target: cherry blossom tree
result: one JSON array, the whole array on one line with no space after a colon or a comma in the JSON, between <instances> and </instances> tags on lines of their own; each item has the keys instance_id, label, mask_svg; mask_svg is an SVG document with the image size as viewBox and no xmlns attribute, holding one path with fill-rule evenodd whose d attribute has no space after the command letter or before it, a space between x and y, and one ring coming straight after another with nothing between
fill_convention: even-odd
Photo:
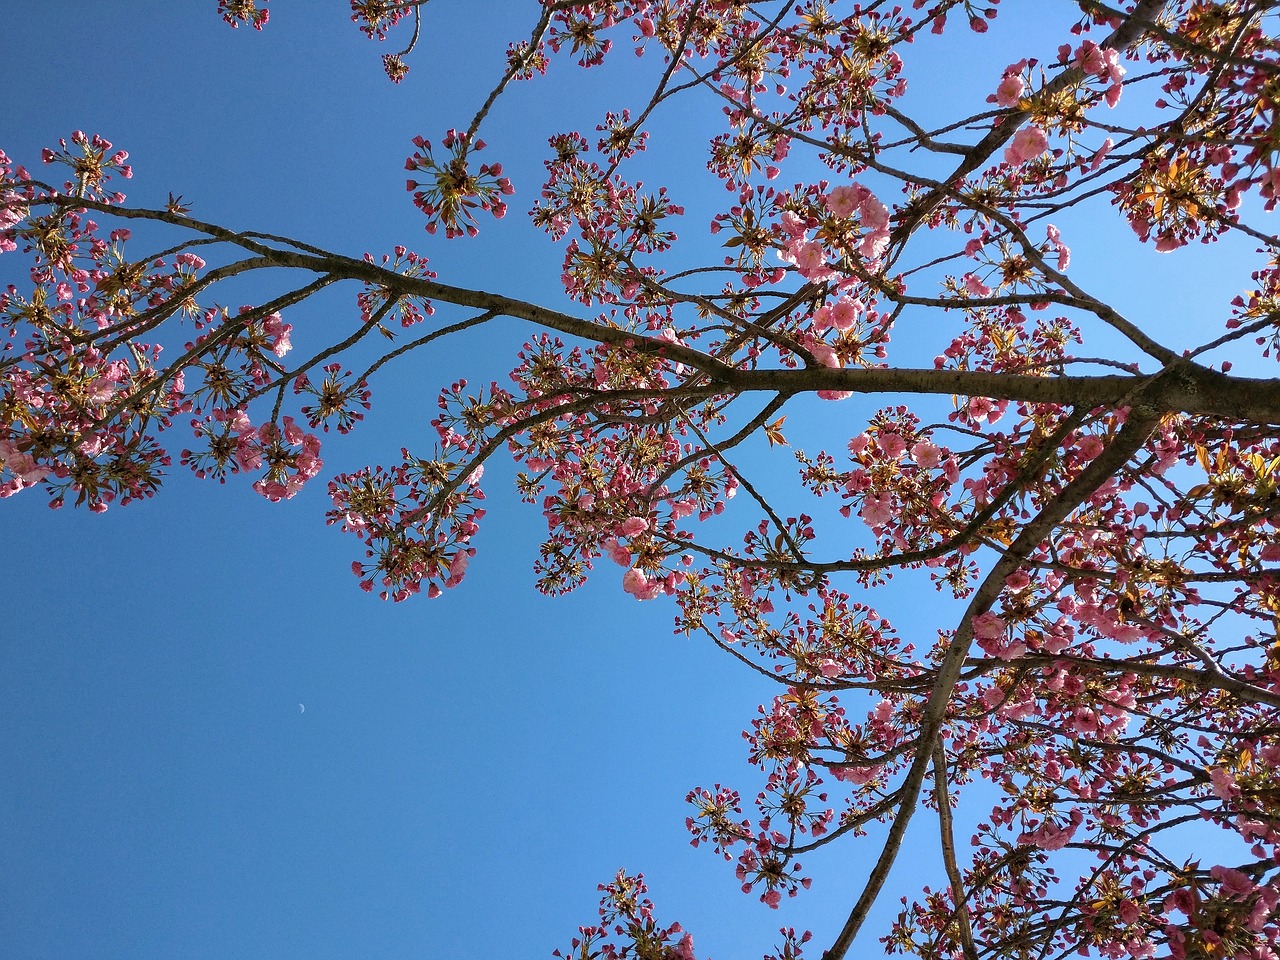
<instances>
[{"instance_id":1,"label":"cherry blossom tree","mask_svg":"<svg viewBox=\"0 0 1280 960\"><path fill-rule=\"evenodd\" d=\"M931 819L943 853L938 875L880 936L887 951L937 957L1275 958L1280 912L1280 381L1265 371L1280 346L1280 244L1268 220L1280 194L1280 5L1269 0L1039 0L1076 18L1070 30L1017 52L991 48L986 102L953 103L946 123L925 122L907 111L908 73L944 62L958 32L987 33L999 1L691 0L529 0L530 33L509 44L506 69L469 121L411 144L406 185L433 242L466 242L524 192L532 222L563 248L564 309L441 282L412 242L362 257L195 216L179 196L157 210L127 205L128 155L100 135L75 132L34 159L0 157L0 252L28 278L0 293L0 497L21 493L98 510L154 496L170 469L222 481L243 473L259 495L281 502L324 473L321 448L360 425L383 367L404 354L504 316L528 325L507 380L477 387L459 379L440 392L436 447L329 479L330 522L358 539L357 583L387 600L438 594L464 580L483 518L482 468L500 454L518 464L518 496L543 511L549 528L536 562L539 589L559 595L599 571L638 601L666 598L678 626L778 684L745 733L761 787L752 800L719 783L689 792L691 839L732 863L737 884L771 908L810 885L801 859L833 841L859 848L869 870L826 957L849 956L917 813ZM1196 271L1198 245L1242 237L1257 256L1240 264L1242 294L1194 324L1194 341L1126 315L1070 272L1070 244L1089 245L1092 224L1115 224ZM595 67L635 52L651 85L592 129L551 135L542 184L513 183L480 136L499 97L535 98L546 71ZM600 918L573 937L564 957L694 958L693 936L657 920L641 877L621 873L603 887ZM674 109L699 118L707 144L698 168L655 188L630 175L658 117ZM352 0L352 19L365 35L399 48L382 62L392 82L405 79L430 4ZM906 637L876 607L892 576L924 578L956 603L931 637ZM338 285L350 290L351 322L332 339L290 321L316 293ZM810 454L790 447L788 412L832 411L840 445ZM685 218L681 189L710 175L725 186L708 232ZM244 307L218 297L247 276L270 278L280 293ZM1199 861L1175 856L1176 838L1193 823L1223 838ZM218 0L228 24L267 27L266 0ZM989 806L966 846L951 812L965 790ZM771 957L798 957L811 936L786 928ZM852 397L885 403L868 419L850 415ZM1152 289L1152 316L1179 310ZM933 364L903 362L925 342Z\"/></svg>"}]
</instances>

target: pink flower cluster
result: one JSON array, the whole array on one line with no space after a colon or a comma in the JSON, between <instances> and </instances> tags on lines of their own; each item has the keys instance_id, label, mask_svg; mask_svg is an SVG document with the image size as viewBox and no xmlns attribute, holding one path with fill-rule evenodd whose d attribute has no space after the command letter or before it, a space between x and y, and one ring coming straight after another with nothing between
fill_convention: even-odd
<instances>
[{"instance_id":1,"label":"pink flower cluster","mask_svg":"<svg viewBox=\"0 0 1280 960\"><path fill-rule=\"evenodd\" d=\"M1032 125L1021 128L1016 132L1005 151L1004 156L1005 161L1012 165L1019 165L1041 157L1048 148L1048 140L1045 132L1036 126Z\"/></svg>"},{"instance_id":2,"label":"pink flower cluster","mask_svg":"<svg viewBox=\"0 0 1280 960\"><path fill-rule=\"evenodd\" d=\"M860 300L841 296L833 302L828 302L813 313L811 329L814 334L819 334L830 328L845 333L855 326L859 317L865 312L866 307Z\"/></svg>"},{"instance_id":3,"label":"pink flower cluster","mask_svg":"<svg viewBox=\"0 0 1280 960\"><path fill-rule=\"evenodd\" d=\"M285 323L279 313L272 313L263 318L262 324L263 332L269 340L269 349L278 358L284 357L292 347L290 335L293 328L291 324Z\"/></svg>"},{"instance_id":4,"label":"pink flower cluster","mask_svg":"<svg viewBox=\"0 0 1280 960\"><path fill-rule=\"evenodd\" d=\"M582 960L586 958L600 958L604 960L651 957L657 960L696 960L692 937L678 922L662 928L654 917L654 904L645 896L647 889L643 874L631 875L620 869L611 883L600 885L599 924L579 927L578 936L572 939L567 954L555 949L552 955L563 960Z\"/></svg>"},{"instance_id":5,"label":"pink flower cluster","mask_svg":"<svg viewBox=\"0 0 1280 960\"><path fill-rule=\"evenodd\" d=\"M861 241L856 249L859 256L870 263L877 262L888 246L889 238L889 210L869 189L857 182L834 187L826 196L826 206L832 215L841 219L856 218L861 229Z\"/></svg>"},{"instance_id":6,"label":"pink flower cluster","mask_svg":"<svg viewBox=\"0 0 1280 960\"><path fill-rule=\"evenodd\" d=\"M1027 88L1027 84L1022 74L1029 62L1025 59L1006 67L995 94L987 97L987 101L1004 108L1018 107L1021 99Z\"/></svg>"},{"instance_id":7,"label":"pink flower cluster","mask_svg":"<svg viewBox=\"0 0 1280 960\"><path fill-rule=\"evenodd\" d=\"M462 582L475 551L470 545L486 512L473 505L485 497L479 486L481 470L474 470L459 479L460 464L447 461L418 459L405 448L402 464L389 471L376 466L333 478L328 488L334 507L327 513L327 521L354 535L366 545L366 561L353 561L352 569L366 593L381 585L380 598L402 601L421 592L425 583L427 598L433 598Z\"/></svg>"},{"instance_id":8,"label":"pink flower cluster","mask_svg":"<svg viewBox=\"0 0 1280 960\"><path fill-rule=\"evenodd\" d=\"M468 168L469 153L485 149L485 141L477 139L473 142L466 133L450 129L443 138L442 147L451 153L448 159L438 163L433 156L431 143L419 135L412 142L417 149L405 162L405 170L426 173L425 182L410 179L406 180L406 189L413 194L414 203L428 218L426 226L427 233L434 233L439 225L443 225L446 237L473 236L479 232L475 214L477 210L487 211L496 218L504 218L508 207L501 197L515 193L511 181L504 176L501 164L481 164L475 174Z\"/></svg>"},{"instance_id":9,"label":"pink flower cluster","mask_svg":"<svg viewBox=\"0 0 1280 960\"><path fill-rule=\"evenodd\" d=\"M123 150L115 150L112 143L96 134L90 136L76 129L70 136L71 146L66 139L59 139L60 150L45 148L41 151L42 163L66 165L74 172L74 180L65 183L64 189L71 195L120 203L125 196L119 193L105 194L101 188L111 177L113 171L126 179L132 178L132 167L125 163L129 154Z\"/></svg>"},{"instance_id":10,"label":"pink flower cluster","mask_svg":"<svg viewBox=\"0 0 1280 960\"><path fill-rule=\"evenodd\" d=\"M265 7L267 0L262 0L263 8L257 7L257 0L219 0L218 10L225 22L235 29L242 23L247 23L251 25L257 30L262 30L269 20L270 13Z\"/></svg>"},{"instance_id":11,"label":"pink flower cluster","mask_svg":"<svg viewBox=\"0 0 1280 960\"><path fill-rule=\"evenodd\" d=\"M1027 653L1027 645L1022 639L1015 639L1003 619L995 614L988 612L972 618L972 627L974 635L980 647L989 655L1005 660L1018 659Z\"/></svg>"},{"instance_id":12,"label":"pink flower cluster","mask_svg":"<svg viewBox=\"0 0 1280 960\"><path fill-rule=\"evenodd\" d=\"M1059 61L1063 63L1069 62L1087 74L1107 84L1104 97L1108 107L1114 107L1120 98L1125 70L1120 64L1120 53L1117 49L1101 47L1091 40L1085 40L1073 52L1069 45L1064 44L1059 49Z\"/></svg>"},{"instance_id":13,"label":"pink flower cluster","mask_svg":"<svg viewBox=\"0 0 1280 960\"><path fill-rule=\"evenodd\" d=\"M321 442L315 435L307 433L289 416L283 417L282 426L269 422L255 428L244 409L214 408L209 416L190 421L196 436L205 441L205 449L198 451L182 450L181 462L191 467L198 478L213 477L224 483L228 473L265 469L265 474L253 484L254 490L272 502L293 498L306 482L318 474L323 465L319 455Z\"/></svg>"},{"instance_id":14,"label":"pink flower cluster","mask_svg":"<svg viewBox=\"0 0 1280 960\"><path fill-rule=\"evenodd\" d=\"M8 497L21 490L37 483L51 473L50 469L37 463L31 456L20 451L15 443L10 440L0 439L0 476L8 472L10 479L0 484L0 499Z\"/></svg>"},{"instance_id":15,"label":"pink flower cluster","mask_svg":"<svg viewBox=\"0 0 1280 960\"><path fill-rule=\"evenodd\" d=\"M18 248L9 231L25 220L29 212L27 200L33 193L32 188L27 188L24 195L6 188L6 183L13 180L29 180L29 173L21 166L14 167L5 152L0 149L0 253L10 252Z\"/></svg>"},{"instance_id":16,"label":"pink flower cluster","mask_svg":"<svg viewBox=\"0 0 1280 960\"><path fill-rule=\"evenodd\" d=\"M1074 809L1065 823L1059 823L1047 817L1024 832L1018 838L1018 843L1031 845L1040 849L1050 851L1063 849L1070 841L1085 818L1079 809Z\"/></svg>"}]
</instances>

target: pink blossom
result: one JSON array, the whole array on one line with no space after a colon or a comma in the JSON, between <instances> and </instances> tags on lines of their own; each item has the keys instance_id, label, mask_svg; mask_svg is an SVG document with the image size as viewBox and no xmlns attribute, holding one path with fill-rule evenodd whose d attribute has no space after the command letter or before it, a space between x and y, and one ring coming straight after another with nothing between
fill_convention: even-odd
<instances>
[{"instance_id":1,"label":"pink blossom","mask_svg":"<svg viewBox=\"0 0 1280 960\"><path fill-rule=\"evenodd\" d=\"M828 209L834 216L841 218L851 217L856 210L861 199L861 193L856 185L842 185L834 188L826 195L825 202Z\"/></svg>"},{"instance_id":2,"label":"pink blossom","mask_svg":"<svg viewBox=\"0 0 1280 960\"><path fill-rule=\"evenodd\" d=\"M265 498L272 502L278 502L292 497L293 493L285 484L275 481L262 479L253 484L253 489Z\"/></svg>"},{"instance_id":3,"label":"pink blossom","mask_svg":"<svg viewBox=\"0 0 1280 960\"><path fill-rule=\"evenodd\" d=\"M1096 171L1101 165L1114 146L1114 141L1109 136L1094 154L1090 161L1089 168L1090 172Z\"/></svg>"},{"instance_id":4,"label":"pink blossom","mask_svg":"<svg viewBox=\"0 0 1280 960\"><path fill-rule=\"evenodd\" d=\"M859 207L861 225L865 228L877 233L886 231L889 223L889 211L886 205L879 201L868 190Z\"/></svg>"},{"instance_id":5,"label":"pink blossom","mask_svg":"<svg viewBox=\"0 0 1280 960\"><path fill-rule=\"evenodd\" d=\"M1081 438L1076 445L1076 450L1079 457L1083 460L1092 460L1102 453L1104 446L1103 441L1097 435L1089 434Z\"/></svg>"},{"instance_id":6,"label":"pink blossom","mask_svg":"<svg viewBox=\"0 0 1280 960\"><path fill-rule=\"evenodd\" d=\"M1114 85L1118 85L1126 74L1125 68L1120 65L1120 52L1114 48L1108 47L1104 51L1106 66L1103 78L1111 81Z\"/></svg>"},{"instance_id":7,"label":"pink blossom","mask_svg":"<svg viewBox=\"0 0 1280 960\"><path fill-rule=\"evenodd\" d=\"M0 230L5 230L21 222L27 215L28 209L17 193L7 192L0 195Z\"/></svg>"},{"instance_id":8,"label":"pink blossom","mask_svg":"<svg viewBox=\"0 0 1280 960\"><path fill-rule=\"evenodd\" d=\"M105 370L104 375L97 378L87 385L86 392L88 399L97 403L107 403L116 393L116 386L110 377L105 375Z\"/></svg>"},{"instance_id":9,"label":"pink blossom","mask_svg":"<svg viewBox=\"0 0 1280 960\"><path fill-rule=\"evenodd\" d=\"M654 599L663 592L662 581L651 579L642 569L632 567L623 576L623 587L624 591L633 595L636 599L641 601Z\"/></svg>"},{"instance_id":10,"label":"pink blossom","mask_svg":"<svg viewBox=\"0 0 1280 960\"><path fill-rule=\"evenodd\" d=\"M310 479L318 475L323 466L323 461L315 456L304 453L297 455L296 462L299 479Z\"/></svg>"},{"instance_id":11,"label":"pink blossom","mask_svg":"<svg viewBox=\"0 0 1280 960\"><path fill-rule=\"evenodd\" d=\"M890 431L882 431L877 434L877 442L886 457L892 460L899 460L906 450L906 442L899 433Z\"/></svg>"},{"instance_id":12,"label":"pink blossom","mask_svg":"<svg viewBox=\"0 0 1280 960\"><path fill-rule=\"evenodd\" d=\"M293 326L283 322L281 316L277 313L272 313L263 319L263 332L272 339L270 350L278 357L282 357L291 350L290 335Z\"/></svg>"},{"instance_id":13,"label":"pink blossom","mask_svg":"<svg viewBox=\"0 0 1280 960\"><path fill-rule=\"evenodd\" d=\"M889 239L889 209L877 199L870 189L860 184L855 183L834 187L825 198L827 208L834 216L844 219L857 215L859 223L864 232L857 248L859 255L869 261L877 260L887 247ZM808 279L825 279L835 272L828 270L819 277L806 272L805 267L799 264L797 254L793 251L792 259Z\"/></svg>"},{"instance_id":14,"label":"pink blossom","mask_svg":"<svg viewBox=\"0 0 1280 960\"><path fill-rule=\"evenodd\" d=\"M872 781L878 776L883 768L879 766L860 766L844 766L830 767L829 771L836 780L853 783L855 785L860 786Z\"/></svg>"},{"instance_id":15,"label":"pink blossom","mask_svg":"<svg viewBox=\"0 0 1280 960\"><path fill-rule=\"evenodd\" d=\"M871 262L878 261L888 247L890 237L887 227L881 227L865 235L858 247L858 253L864 259ZM885 210L887 215L887 208L881 207Z\"/></svg>"},{"instance_id":16,"label":"pink blossom","mask_svg":"<svg viewBox=\"0 0 1280 960\"><path fill-rule=\"evenodd\" d=\"M997 87L995 101L998 106L1005 107L1016 107L1026 88L1025 82L1019 74L1015 73L1005 76Z\"/></svg>"},{"instance_id":17,"label":"pink blossom","mask_svg":"<svg viewBox=\"0 0 1280 960\"><path fill-rule=\"evenodd\" d=\"M838 676L842 673L844 669L842 665L835 661L830 659L825 659L819 662L819 671L825 677L830 678Z\"/></svg>"},{"instance_id":18,"label":"pink blossom","mask_svg":"<svg viewBox=\"0 0 1280 960\"><path fill-rule=\"evenodd\" d=\"M918 466L927 470L935 469L941 461L941 448L927 440L919 440L911 448L911 456Z\"/></svg>"},{"instance_id":19,"label":"pink blossom","mask_svg":"<svg viewBox=\"0 0 1280 960\"><path fill-rule=\"evenodd\" d=\"M895 515L890 496L886 493L879 493L865 495L863 506L859 514L870 528L881 527L890 521Z\"/></svg>"},{"instance_id":20,"label":"pink blossom","mask_svg":"<svg viewBox=\"0 0 1280 960\"><path fill-rule=\"evenodd\" d=\"M980 397L971 397L968 406L968 413L975 423L980 423L984 418L989 423L994 423L1002 417L1006 401L994 401L988 398Z\"/></svg>"},{"instance_id":21,"label":"pink blossom","mask_svg":"<svg viewBox=\"0 0 1280 960\"><path fill-rule=\"evenodd\" d=\"M1228 800L1240 795L1241 791L1231 771L1222 767L1214 767L1209 772L1211 781L1210 792L1219 799Z\"/></svg>"},{"instance_id":22,"label":"pink blossom","mask_svg":"<svg viewBox=\"0 0 1280 960\"><path fill-rule=\"evenodd\" d=\"M628 549L621 544L616 538L611 538L604 541L601 546L605 554L613 561L624 567L629 567L631 563L631 555Z\"/></svg>"},{"instance_id":23,"label":"pink blossom","mask_svg":"<svg viewBox=\"0 0 1280 960\"><path fill-rule=\"evenodd\" d=\"M679 520L692 514L697 511L698 506L695 500L670 501L671 518L674 520Z\"/></svg>"},{"instance_id":24,"label":"pink blossom","mask_svg":"<svg viewBox=\"0 0 1280 960\"><path fill-rule=\"evenodd\" d=\"M1005 660L1013 660L1024 656L1028 650L1025 641L1011 637L1002 618L989 612L972 618L973 630L979 645L988 655Z\"/></svg>"},{"instance_id":25,"label":"pink blossom","mask_svg":"<svg viewBox=\"0 0 1280 960\"><path fill-rule=\"evenodd\" d=\"M1079 810L1074 810L1068 822L1062 825L1058 825L1048 820L1041 823L1039 827L1032 831L1025 832L1017 838L1019 843L1030 844L1047 851L1060 850L1070 842L1083 818Z\"/></svg>"},{"instance_id":26,"label":"pink blossom","mask_svg":"<svg viewBox=\"0 0 1280 960\"><path fill-rule=\"evenodd\" d=\"M1047 224L1046 233L1049 246L1057 253L1057 266L1059 270L1064 272L1068 269L1070 261L1070 250L1062 240L1058 228L1052 224Z\"/></svg>"},{"instance_id":27,"label":"pink blossom","mask_svg":"<svg viewBox=\"0 0 1280 960\"><path fill-rule=\"evenodd\" d=\"M965 287L966 291L973 296L980 297L986 297L990 296L992 292L992 288L985 284L973 273L969 273L964 276Z\"/></svg>"},{"instance_id":28,"label":"pink blossom","mask_svg":"<svg viewBox=\"0 0 1280 960\"><path fill-rule=\"evenodd\" d=\"M823 246L819 241L806 240L804 241L794 241L783 251L782 258L794 264L801 275L811 280L821 280L829 278L834 272L827 265Z\"/></svg>"},{"instance_id":29,"label":"pink blossom","mask_svg":"<svg viewBox=\"0 0 1280 960\"><path fill-rule=\"evenodd\" d=\"M620 524L618 528L619 534L624 536L633 537L650 529L650 524L648 520L642 517L636 516L632 516Z\"/></svg>"},{"instance_id":30,"label":"pink blossom","mask_svg":"<svg viewBox=\"0 0 1280 960\"><path fill-rule=\"evenodd\" d=\"M1105 72L1105 62L1102 49L1093 41L1085 40L1077 50L1075 54L1075 65L1086 73L1096 75Z\"/></svg>"},{"instance_id":31,"label":"pink blossom","mask_svg":"<svg viewBox=\"0 0 1280 960\"><path fill-rule=\"evenodd\" d=\"M1096 712L1085 706L1078 706L1070 714L1063 726L1069 732L1084 736L1095 736L1099 731L1099 719Z\"/></svg>"},{"instance_id":32,"label":"pink blossom","mask_svg":"<svg viewBox=\"0 0 1280 960\"><path fill-rule=\"evenodd\" d=\"M0 441L0 465L16 477L24 486L36 483L48 476L52 471L48 468L38 464L31 456L20 452L14 444L8 441Z\"/></svg>"},{"instance_id":33,"label":"pink blossom","mask_svg":"<svg viewBox=\"0 0 1280 960\"><path fill-rule=\"evenodd\" d=\"M976 616L972 620L973 635L980 640L986 640L1003 639L1006 631L1006 625L1002 618L990 611Z\"/></svg>"},{"instance_id":34,"label":"pink blossom","mask_svg":"<svg viewBox=\"0 0 1280 960\"><path fill-rule=\"evenodd\" d=\"M240 435L255 431L246 411L242 408L237 408L227 411L216 409L212 412L215 420L227 423L230 430Z\"/></svg>"},{"instance_id":35,"label":"pink blossom","mask_svg":"<svg viewBox=\"0 0 1280 960\"><path fill-rule=\"evenodd\" d=\"M1024 127L1015 133L1004 155L1005 161L1013 165L1018 165L1039 157L1044 153L1048 146L1047 134L1034 125Z\"/></svg>"},{"instance_id":36,"label":"pink blossom","mask_svg":"<svg viewBox=\"0 0 1280 960\"><path fill-rule=\"evenodd\" d=\"M855 325L858 315L864 308L860 301L841 298L831 305L831 324L840 331L847 331Z\"/></svg>"},{"instance_id":37,"label":"pink blossom","mask_svg":"<svg viewBox=\"0 0 1280 960\"><path fill-rule=\"evenodd\" d=\"M448 576L444 583L445 587L452 587L461 582L469 565L470 555L468 550L460 549L453 555L448 571Z\"/></svg>"},{"instance_id":38,"label":"pink blossom","mask_svg":"<svg viewBox=\"0 0 1280 960\"><path fill-rule=\"evenodd\" d=\"M832 308L830 304L825 304L813 312L811 329L813 334L817 335L822 333L832 326Z\"/></svg>"},{"instance_id":39,"label":"pink blossom","mask_svg":"<svg viewBox=\"0 0 1280 960\"><path fill-rule=\"evenodd\" d=\"M85 439L78 443L76 448L83 454L90 457L95 457L101 453L106 449L107 442L107 438L100 434L95 434Z\"/></svg>"},{"instance_id":40,"label":"pink blossom","mask_svg":"<svg viewBox=\"0 0 1280 960\"><path fill-rule=\"evenodd\" d=\"M1005 584L1010 590L1019 591L1027 587L1031 582L1028 574L1024 570L1019 570L1005 578Z\"/></svg>"},{"instance_id":41,"label":"pink blossom","mask_svg":"<svg viewBox=\"0 0 1280 960\"><path fill-rule=\"evenodd\" d=\"M1074 637L1074 627L1063 618L1059 618L1042 636L1040 646L1043 651L1052 655L1060 653L1072 644Z\"/></svg>"},{"instance_id":42,"label":"pink blossom","mask_svg":"<svg viewBox=\"0 0 1280 960\"><path fill-rule=\"evenodd\" d=\"M1221 884L1221 892L1227 896L1236 899L1244 899L1252 895L1256 887L1246 874L1240 871L1220 865L1215 865L1210 870L1210 876Z\"/></svg>"},{"instance_id":43,"label":"pink blossom","mask_svg":"<svg viewBox=\"0 0 1280 960\"><path fill-rule=\"evenodd\" d=\"M1110 83L1107 93L1108 104L1113 107L1112 90L1116 90L1114 96L1118 101L1121 82L1126 72L1120 64L1119 50L1101 47L1093 41L1085 40L1075 53L1074 64L1085 72Z\"/></svg>"},{"instance_id":44,"label":"pink blossom","mask_svg":"<svg viewBox=\"0 0 1280 960\"><path fill-rule=\"evenodd\" d=\"M234 456L235 461L240 468L247 471L257 470L262 466L263 460L261 450L253 440L251 435L245 435L240 438L236 445Z\"/></svg>"},{"instance_id":45,"label":"pink blossom","mask_svg":"<svg viewBox=\"0 0 1280 960\"><path fill-rule=\"evenodd\" d=\"M806 229L806 224L804 220L791 211L787 210L782 213L779 218L779 225L783 231L793 238L799 237L803 235Z\"/></svg>"}]
</instances>

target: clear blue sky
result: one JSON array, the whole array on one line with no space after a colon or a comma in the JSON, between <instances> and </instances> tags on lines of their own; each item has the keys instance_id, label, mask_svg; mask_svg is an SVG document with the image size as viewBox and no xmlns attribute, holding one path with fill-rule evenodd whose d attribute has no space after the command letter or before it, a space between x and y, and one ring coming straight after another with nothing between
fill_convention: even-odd
<instances>
[{"instance_id":1,"label":"clear blue sky","mask_svg":"<svg viewBox=\"0 0 1280 960\"><path fill-rule=\"evenodd\" d=\"M671 634L672 607L623 597L611 564L580 593L555 601L536 595L530 570L544 521L511 495L508 469L490 467L487 523L465 586L438 600L387 606L360 593L348 568L356 543L323 525L323 481L285 506L267 504L241 483L199 483L177 468L156 500L102 515L48 510L38 490L0 503L0 528L9 584L0 655L0 955L33 960L157 960L545 957L595 916L596 886L621 866L647 872L662 920L679 920L694 934L700 957L759 957L781 923L815 930L817 948L838 930L873 849L843 843L810 860L816 888L777 914L738 892L729 865L687 844L684 792L720 781L755 793L739 732L771 690L701 643ZM402 186L410 138L464 125L501 68L506 43L528 32L532 3L439 1L428 5L424 39L405 83L394 88L379 71L379 48L356 33L340 0L273 0L267 32L226 29L210 0L141 0L121 5L49 0L6 9L0 47L5 96L0 147L22 163L76 127L104 135L132 154L131 201L152 206L181 193L202 219L293 236L352 255L405 243L429 255L444 280L559 305L560 251L523 226L548 132L593 126L606 110L627 105L632 62L598 75L569 70L504 98L483 134L520 188L507 221L467 244L427 238ZM429 446L436 389L457 377L498 378L528 331L513 324L406 359L378 384L371 420L347 441L328 440L325 474L395 457L401 444ZM986 90L1014 57L976 56L972 75L931 78L952 90ZM1141 305L1130 284L1080 241L1075 263ZM1165 270L1153 282L1192 297L1202 282L1172 262L1144 259L1138 269ZM306 307L289 317L299 344L311 323L349 322ZM0 260L0 283L19 279L10 258ZM917 608L916 627L949 626ZM352 290L329 304L351 314Z\"/></svg>"}]
</instances>

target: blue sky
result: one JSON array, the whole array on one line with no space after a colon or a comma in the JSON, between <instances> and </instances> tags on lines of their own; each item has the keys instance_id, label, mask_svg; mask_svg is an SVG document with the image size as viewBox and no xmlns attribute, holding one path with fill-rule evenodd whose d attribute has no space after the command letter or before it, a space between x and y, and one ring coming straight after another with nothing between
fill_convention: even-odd
<instances>
[{"instance_id":1,"label":"blue sky","mask_svg":"<svg viewBox=\"0 0 1280 960\"><path fill-rule=\"evenodd\" d=\"M441 599L388 606L359 593L349 569L356 542L325 526L322 481L285 506L266 503L243 483L200 483L177 468L156 500L98 516L68 509L52 514L36 490L0 504L9 586L0 656L0 940L15 957L43 959L545 957L595 916L596 888L620 866L647 872L660 915L692 930L701 957L760 956L782 922L829 940L844 918L872 847L839 844L810 859L815 889L775 914L739 892L729 865L688 845L682 797L692 786L726 782L754 794L739 732L772 689L701 643L671 634L671 607L623 597L611 564L581 592L555 601L536 595L530 570L544 521L510 493L510 470L495 464L486 478L489 513L466 584ZM100 4L51 0L7 11L0 46L6 90L0 147L22 163L76 127L104 135L132 154L131 201L152 206L180 193L199 217L231 226L269 230L355 255L404 243L428 255L443 280L559 305L560 252L520 222L534 195L545 136L566 126L589 130L606 110L626 105L636 65L624 51L609 73L568 70L503 98L483 134L520 189L505 223L464 244L427 238L402 186L411 137L464 125L500 70L507 41L527 33L531 4L433 2L408 80L395 88L380 73L379 48L356 33L340 0L274 0L267 32L224 28L210 0ZM431 443L436 390L457 377L499 378L529 330L503 321L481 333L405 359L377 384L370 421L347 440L327 441L325 476ZM1137 254L1120 227L1101 244L1076 243L1076 264L1137 312L1144 295L1108 262L1117 243L1163 292L1194 305L1215 268L1197 276L1176 259ZM920 88L979 91L993 85L1005 63L956 30L965 76L925 72ZM308 326L350 321L354 290L288 317L302 343ZM704 148L670 119L663 163ZM902 593L882 603L917 607L905 630L950 625ZM0 261L0 281L18 280L11 257ZM1029 20L996 29L1034 31ZM871 406L848 407L851 424Z\"/></svg>"}]
</instances>

